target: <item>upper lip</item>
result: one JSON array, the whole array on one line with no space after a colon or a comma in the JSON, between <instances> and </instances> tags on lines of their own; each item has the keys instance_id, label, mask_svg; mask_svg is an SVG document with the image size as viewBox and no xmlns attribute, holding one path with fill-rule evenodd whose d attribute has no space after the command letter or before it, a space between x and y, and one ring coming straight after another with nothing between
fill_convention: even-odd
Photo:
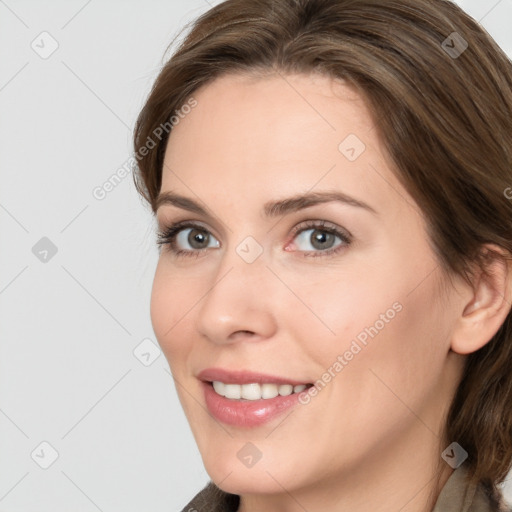
<instances>
[{"instance_id":1,"label":"upper lip","mask_svg":"<svg viewBox=\"0 0 512 512\"><path fill-rule=\"evenodd\" d=\"M289 384L293 385L310 384L306 381L298 381L294 379L244 370L230 370L219 368L208 368L201 371L197 376L200 380L208 382L218 381L229 384L247 384L254 383L263 384L267 383L280 384Z\"/></svg>"}]
</instances>

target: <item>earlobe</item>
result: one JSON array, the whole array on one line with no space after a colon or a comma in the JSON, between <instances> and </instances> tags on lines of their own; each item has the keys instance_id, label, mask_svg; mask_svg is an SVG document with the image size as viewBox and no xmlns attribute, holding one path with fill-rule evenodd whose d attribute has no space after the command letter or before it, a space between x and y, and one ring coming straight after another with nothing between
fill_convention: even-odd
<instances>
[{"instance_id":1,"label":"earlobe","mask_svg":"<svg viewBox=\"0 0 512 512\"><path fill-rule=\"evenodd\" d=\"M485 273L480 268L473 279L473 291L468 294L469 298L455 324L451 342L451 350L459 354L464 355L477 351L490 341L505 321L512 308L512 266L508 254L501 248L493 244L485 246L491 248L501 254L503 258L488 253L489 257Z\"/></svg>"}]
</instances>

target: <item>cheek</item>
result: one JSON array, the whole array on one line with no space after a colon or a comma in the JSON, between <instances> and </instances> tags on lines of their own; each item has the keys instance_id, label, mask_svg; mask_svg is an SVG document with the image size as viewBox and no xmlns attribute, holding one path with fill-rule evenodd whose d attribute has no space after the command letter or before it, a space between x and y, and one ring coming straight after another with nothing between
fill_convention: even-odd
<instances>
[{"instance_id":1,"label":"cheek","mask_svg":"<svg viewBox=\"0 0 512 512\"><path fill-rule=\"evenodd\" d=\"M337 275L333 272L317 279L314 284L310 283L297 289L298 294L305 299L306 307L300 316L294 315L294 322L298 328L298 340L316 340L321 339L321 343L313 342L316 359L321 361L324 366L332 364L339 355L350 349L353 341L357 339L362 348L366 341L371 339L369 332L375 333L375 325L379 333L386 330L388 326L400 313L399 295L396 290L391 289L388 283L379 283L371 273L344 272ZM296 311L297 308L288 307L289 311Z\"/></svg>"},{"instance_id":2,"label":"cheek","mask_svg":"<svg viewBox=\"0 0 512 512\"><path fill-rule=\"evenodd\" d=\"M346 374L352 377L352 382L360 391L362 400L378 397L381 402L389 401L391 409L398 415L404 410L404 402L414 411L419 413L427 404L441 377L447 352L449 348L450 318L440 301L433 278L426 280L412 292L409 283L417 281L404 279L391 295L385 295L385 299L373 299L361 312L354 309L353 316L357 321L352 327L344 343L349 345L355 342L361 349L348 364Z\"/></svg>"},{"instance_id":3,"label":"cheek","mask_svg":"<svg viewBox=\"0 0 512 512\"><path fill-rule=\"evenodd\" d=\"M184 345L180 340L189 339L192 333L186 333L187 326L186 313L193 307L194 295L190 289L190 284L188 285L166 269L165 263L160 260L157 266L153 282L150 305L150 315L152 324L156 337L170 364L181 357Z\"/></svg>"},{"instance_id":4,"label":"cheek","mask_svg":"<svg viewBox=\"0 0 512 512\"><path fill-rule=\"evenodd\" d=\"M314 341L305 344L312 359L320 363L324 371L351 374L351 383L358 383L364 387L377 379L369 370L373 370L386 382L393 383L406 393L413 388L418 389L418 378L422 378L426 386L431 384L439 377L446 351L451 324L449 316L438 295L435 272L418 284L422 276L427 276L432 270L430 259L425 259L421 266L400 264L374 267L374 271L346 273L319 286L319 280L316 284L299 289L301 296L306 297L310 313L306 311L299 317L295 316L298 339Z\"/></svg>"}]
</instances>

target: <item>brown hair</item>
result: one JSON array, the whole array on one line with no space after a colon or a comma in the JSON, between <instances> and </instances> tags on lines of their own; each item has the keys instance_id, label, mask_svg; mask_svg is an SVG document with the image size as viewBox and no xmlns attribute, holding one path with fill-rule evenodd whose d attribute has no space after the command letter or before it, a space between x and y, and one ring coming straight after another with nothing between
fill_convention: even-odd
<instances>
[{"instance_id":1,"label":"brown hair","mask_svg":"<svg viewBox=\"0 0 512 512\"><path fill-rule=\"evenodd\" d=\"M474 264L485 270L485 260L481 252L482 244L493 243L512 253L512 203L503 192L512 186L512 63L488 33L458 6L447 0L227 0L200 16L158 76L137 121L133 140L139 167L134 176L136 188L154 210L161 185L163 160L169 132L159 138L154 148L143 156L141 150L154 138L155 128L165 124L196 90L225 73L322 73L351 85L364 97L373 115L378 134L395 165L397 178L418 204L428 224L431 244L444 271L460 274L469 282ZM472 484L481 483L492 497L512 466L512 318L511 313L490 342L467 357L464 372L447 417L443 439L458 442L469 454L466 464Z\"/></svg>"}]
</instances>

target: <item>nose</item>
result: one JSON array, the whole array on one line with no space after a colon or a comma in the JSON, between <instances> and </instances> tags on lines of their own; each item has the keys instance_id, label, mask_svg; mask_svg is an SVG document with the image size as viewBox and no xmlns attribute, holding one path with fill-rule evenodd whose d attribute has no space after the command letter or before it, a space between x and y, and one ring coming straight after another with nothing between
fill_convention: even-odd
<instances>
[{"instance_id":1,"label":"nose","mask_svg":"<svg viewBox=\"0 0 512 512\"><path fill-rule=\"evenodd\" d=\"M210 341L217 344L228 344L243 341L256 341L271 338L276 330L276 320L274 315L278 308L274 301L278 299L279 294L273 289L278 282L266 266L264 258L260 256L255 262L248 263L232 248L224 256L215 273L205 286L205 294L198 306L196 314L196 323L198 332Z\"/></svg>"}]
</instances>

